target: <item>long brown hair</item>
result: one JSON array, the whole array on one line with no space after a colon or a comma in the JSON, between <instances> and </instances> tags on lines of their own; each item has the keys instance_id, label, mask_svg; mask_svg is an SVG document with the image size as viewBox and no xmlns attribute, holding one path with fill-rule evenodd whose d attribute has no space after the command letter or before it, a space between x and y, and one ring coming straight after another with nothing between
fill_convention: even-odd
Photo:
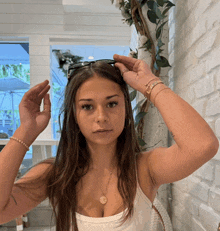
<instances>
[{"instance_id":1,"label":"long brown hair","mask_svg":"<svg viewBox=\"0 0 220 231\"><path fill-rule=\"evenodd\" d=\"M137 140L128 88L118 68L102 62L100 61L78 69L72 74L71 79L68 83L65 89L64 100L59 117L59 123L61 131L61 136L57 151L56 158L50 158L37 164L46 163L51 164L51 168L48 168L47 173L35 180L37 185L41 183L47 184L47 193L50 202L53 208L54 213L56 217L56 231L70 231L71 220L75 231L78 231L75 213L77 209L77 198L76 185L80 180L89 170L91 158L90 154L86 147L86 141L76 122L75 109L75 99L76 93L81 84L96 74L101 77L108 79L118 84L124 95L126 112L125 126L122 132L118 138L117 147L117 170L118 184L117 186L120 194L123 199L124 205L128 209L127 214L123 216L120 226L128 219L132 217L134 210L133 206L137 188L136 169L135 165L136 161L136 157L140 152L140 147ZM61 128L60 118L62 113L64 113ZM40 195L35 195L35 198L40 198ZM22 187L22 183L15 186ZM27 186L27 183L23 183L23 186Z\"/></svg>"}]
</instances>

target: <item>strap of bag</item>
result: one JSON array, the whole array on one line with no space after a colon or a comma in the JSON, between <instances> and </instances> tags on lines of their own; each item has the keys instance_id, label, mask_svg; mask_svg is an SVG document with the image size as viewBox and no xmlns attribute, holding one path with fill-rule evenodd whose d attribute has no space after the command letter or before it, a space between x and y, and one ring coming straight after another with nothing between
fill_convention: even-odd
<instances>
[{"instance_id":1,"label":"strap of bag","mask_svg":"<svg viewBox=\"0 0 220 231\"><path fill-rule=\"evenodd\" d=\"M164 230L165 231L166 231L163 219L161 215L157 209L153 204L152 206L155 211L156 211L160 218L161 219Z\"/></svg>"}]
</instances>

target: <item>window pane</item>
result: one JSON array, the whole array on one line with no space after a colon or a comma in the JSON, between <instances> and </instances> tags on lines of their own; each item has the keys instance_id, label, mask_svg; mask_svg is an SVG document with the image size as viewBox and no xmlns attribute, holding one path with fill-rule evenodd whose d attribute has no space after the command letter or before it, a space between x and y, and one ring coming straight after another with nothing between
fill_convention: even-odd
<instances>
[{"instance_id":1,"label":"window pane","mask_svg":"<svg viewBox=\"0 0 220 231\"><path fill-rule=\"evenodd\" d=\"M0 51L1 49L0 58L0 139L5 139L11 137L14 133L16 129L20 126L19 105L24 93L30 89L30 73L29 50L29 43L0 43ZM24 160L24 161L28 162L25 159L32 159L32 147L25 155ZM1 150L5 145L0 145Z\"/></svg>"}]
</instances>

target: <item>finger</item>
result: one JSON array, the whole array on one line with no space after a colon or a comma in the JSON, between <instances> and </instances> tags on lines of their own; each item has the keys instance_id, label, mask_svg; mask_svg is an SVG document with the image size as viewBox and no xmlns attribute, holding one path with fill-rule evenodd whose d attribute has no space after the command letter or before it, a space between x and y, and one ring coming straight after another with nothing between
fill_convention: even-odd
<instances>
[{"instance_id":1,"label":"finger","mask_svg":"<svg viewBox=\"0 0 220 231\"><path fill-rule=\"evenodd\" d=\"M120 71L122 76L126 73L124 72L128 72L124 70L128 70L129 72L129 70L124 64L120 63L115 63L115 66L119 68Z\"/></svg>"},{"instance_id":2,"label":"finger","mask_svg":"<svg viewBox=\"0 0 220 231\"><path fill-rule=\"evenodd\" d=\"M32 100L35 102L40 106L42 102L42 100L50 88L50 85L47 85L40 93L38 96L37 95L35 99Z\"/></svg>"},{"instance_id":3,"label":"finger","mask_svg":"<svg viewBox=\"0 0 220 231\"><path fill-rule=\"evenodd\" d=\"M130 57L124 56L123 56L116 54L115 53L113 57L115 61L122 63L129 69L132 70L133 68L133 67L137 61L138 60Z\"/></svg>"},{"instance_id":4,"label":"finger","mask_svg":"<svg viewBox=\"0 0 220 231\"><path fill-rule=\"evenodd\" d=\"M38 99L42 100L43 98L50 88L50 85L48 85L39 93L38 98Z\"/></svg>"},{"instance_id":5,"label":"finger","mask_svg":"<svg viewBox=\"0 0 220 231\"><path fill-rule=\"evenodd\" d=\"M36 85L30 89L30 90L25 93L25 97L29 98L31 97L32 99L33 95L35 97L39 95L39 94L42 90L43 89L49 84L49 81L47 80L44 81Z\"/></svg>"},{"instance_id":6,"label":"finger","mask_svg":"<svg viewBox=\"0 0 220 231\"><path fill-rule=\"evenodd\" d=\"M51 112L51 103L49 94L47 93L44 97L44 111Z\"/></svg>"}]
</instances>

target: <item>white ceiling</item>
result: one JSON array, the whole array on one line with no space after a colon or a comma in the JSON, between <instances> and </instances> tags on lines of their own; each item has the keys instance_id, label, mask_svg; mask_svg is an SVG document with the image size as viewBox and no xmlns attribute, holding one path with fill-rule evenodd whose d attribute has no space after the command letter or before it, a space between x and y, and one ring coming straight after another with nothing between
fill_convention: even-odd
<instances>
[{"instance_id":1,"label":"white ceiling","mask_svg":"<svg viewBox=\"0 0 220 231\"><path fill-rule=\"evenodd\" d=\"M68 12L75 12L79 10L82 12L87 12L111 13L117 14L121 11L119 9L115 7L115 4L116 0L114 0L114 4L111 3L111 0L71 0L62 0L62 3L65 8Z\"/></svg>"},{"instance_id":2,"label":"white ceiling","mask_svg":"<svg viewBox=\"0 0 220 231\"><path fill-rule=\"evenodd\" d=\"M131 27L122 21L123 17L122 18L121 11L113 4L112 6L111 0L62 0L63 7L66 14L64 16L64 30L69 31L88 32L88 42L89 40L89 35L98 35L101 40L97 39L97 46L100 42L104 45L103 41L106 41L110 45L121 45L128 46L130 45L131 31ZM71 22L75 22L74 24ZM114 3L117 1L115 0Z\"/></svg>"}]
</instances>

